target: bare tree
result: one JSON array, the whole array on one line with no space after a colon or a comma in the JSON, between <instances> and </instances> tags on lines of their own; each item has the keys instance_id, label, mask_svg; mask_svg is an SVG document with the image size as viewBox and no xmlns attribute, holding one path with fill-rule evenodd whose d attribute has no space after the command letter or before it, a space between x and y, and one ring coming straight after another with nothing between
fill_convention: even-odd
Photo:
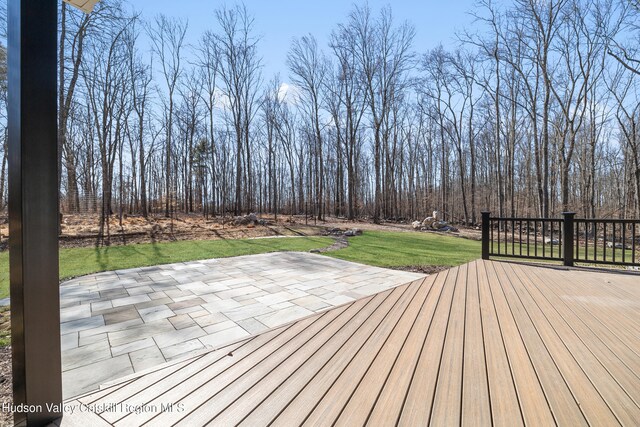
<instances>
[{"instance_id":1,"label":"bare tree","mask_svg":"<svg viewBox=\"0 0 640 427\"><path fill-rule=\"evenodd\" d=\"M216 159L217 155L215 129L214 113L218 99L216 86L218 74L219 60L219 56L214 34L208 31L203 35L198 48L199 60L196 64L199 70L203 84L202 98L207 112L207 126L211 155L211 175L212 181L211 186L214 200L212 213L215 215L215 211L219 197L219 191L218 184L216 180L217 170Z\"/></svg>"},{"instance_id":2,"label":"bare tree","mask_svg":"<svg viewBox=\"0 0 640 427\"><path fill-rule=\"evenodd\" d=\"M101 37L93 42L89 54L90 58L82 64L81 72L85 83L92 121L100 153L102 198L102 204L100 220L100 228L97 244L110 244L110 224L109 219L112 212L112 205L114 170L114 164L123 139L123 126L127 108L126 99L130 86L127 60L129 59L124 41L124 35L130 22L124 19L119 19L112 22L109 30L103 32Z\"/></svg>"},{"instance_id":3,"label":"bare tree","mask_svg":"<svg viewBox=\"0 0 640 427\"><path fill-rule=\"evenodd\" d=\"M618 42L615 37L617 32L609 35L611 43L606 52L614 58L629 71L640 76L640 62L638 48L638 41L640 38L640 24L638 23L640 19L640 0L620 0L620 6L621 10L619 13L620 19L619 23L625 26L628 32L632 33L631 40L635 37L635 41L623 42Z\"/></svg>"},{"instance_id":4,"label":"bare tree","mask_svg":"<svg viewBox=\"0 0 640 427\"><path fill-rule=\"evenodd\" d=\"M136 47L136 43L138 34L135 20L132 26L127 33L126 40L129 58L128 62L131 82L131 98L132 106L137 118L136 129L136 134L138 153L138 163L140 179L139 191L140 211L146 219L149 212L149 208L147 198L147 159L149 150L145 148L145 132L147 121L147 115L150 101L152 80L151 65L145 64ZM131 142L133 145L133 138Z\"/></svg>"},{"instance_id":5,"label":"bare tree","mask_svg":"<svg viewBox=\"0 0 640 427\"><path fill-rule=\"evenodd\" d=\"M213 34L219 61L218 74L222 82L221 90L227 103L227 109L230 116L236 139L236 161L235 198L234 211L237 216L242 210L243 188L247 188L245 193L250 196L252 189L251 175L249 171L251 163L250 136L250 128L255 112L255 103L257 99L261 78L261 61L257 51L258 38L253 35L253 19L244 6L236 6L230 9L224 7L216 11L216 19L221 31ZM243 178L246 185L243 187ZM247 204L247 209L252 209Z\"/></svg>"},{"instance_id":6,"label":"bare tree","mask_svg":"<svg viewBox=\"0 0 640 427\"><path fill-rule=\"evenodd\" d=\"M322 134L324 125L321 121L321 107L323 103L324 91L328 70L328 61L319 50L316 39L310 35L293 40L287 59L293 82L301 91L300 101L306 115L310 120L310 125L313 130L313 154L315 170L315 214L319 220L323 219L324 184L323 141Z\"/></svg>"},{"instance_id":7,"label":"bare tree","mask_svg":"<svg viewBox=\"0 0 640 427\"><path fill-rule=\"evenodd\" d=\"M355 42L353 33L344 25L340 25L337 30L332 33L330 45L336 59L336 63L333 75L329 78L327 88L329 94L327 98L328 108L332 116L339 144L344 148L347 173L347 215L350 220L355 219L357 212L357 162L359 155L359 140L362 120L368 103L367 94L361 81L356 53L353 48Z\"/></svg>"},{"instance_id":8,"label":"bare tree","mask_svg":"<svg viewBox=\"0 0 640 427\"><path fill-rule=\"evenodd\" d=\"M165 213L167 217L171 216L172 196L172 186L171 175L173 126L175 102L174 98L179 79L182 73L182 52L188 23L162 15L158 15L155 20L154 24L146 27L152 43L153 52L158 58L166 86L167 111L166 115L167 119L165 153Z\"/></svg>"},{"instance_id":9,"label":"bare tree","mask_svg":"<svg viewBox=\"0 0 640 427\"><path fill-rule=\"evenodd\" d=\"M359 64L367 94L368 104L371 116L374 138L375 197L373 218L375 222L379 221L382 203L382 155L383 145L387 147L389 133L383 130L383 126L392 110L394 101L400 97L406 83L407 73L414 63L411 48L415 32L414 28L406 22L398 27L394 26L392 11L390 7L383 8L377 20L372 19L370 8L366 4L362 7L355 6L345 30L351 32L354 43L353 49Z\"/></svg>"}]
</instances>

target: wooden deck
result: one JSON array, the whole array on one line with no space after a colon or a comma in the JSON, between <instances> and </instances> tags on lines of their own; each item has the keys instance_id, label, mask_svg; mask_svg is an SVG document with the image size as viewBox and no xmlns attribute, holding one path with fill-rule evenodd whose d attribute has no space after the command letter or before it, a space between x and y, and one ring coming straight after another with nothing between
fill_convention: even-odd
<instances>
[{"instance_id":1,"label":"wooden deck","mask_svg":"<svg viewBox=\"0 0 640 427\"><path fill-rule=\"evenodd\" d=\"M476 261L296 322L158 370L68 402L100 413L78 412L64 417L62 425L212 425L383 425L490 425L517 426L640 425L640 276L542 267L491 261Z\"/></svg>"}]
</instances>

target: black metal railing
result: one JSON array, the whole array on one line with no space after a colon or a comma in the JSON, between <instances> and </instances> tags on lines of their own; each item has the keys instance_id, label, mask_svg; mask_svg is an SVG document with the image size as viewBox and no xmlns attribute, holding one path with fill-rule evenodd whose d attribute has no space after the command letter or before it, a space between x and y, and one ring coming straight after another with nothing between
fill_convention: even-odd
<instances>
[{"instance_id":1,"label":"black metal railing","mask_svg":"<svg viewBox=\"0 0 640 427\"><path fill-rule=\"evenodd\" d=\"M571 266L575 263L604 264L626 266L640 266L640 220L590 219L576 219L574 212L563 213L562 218L505 218L491 217L490 212L482 212L482 259L495 257L534 259L554 261L562 261L564 265Z\"/></svg>"}]
</instances>

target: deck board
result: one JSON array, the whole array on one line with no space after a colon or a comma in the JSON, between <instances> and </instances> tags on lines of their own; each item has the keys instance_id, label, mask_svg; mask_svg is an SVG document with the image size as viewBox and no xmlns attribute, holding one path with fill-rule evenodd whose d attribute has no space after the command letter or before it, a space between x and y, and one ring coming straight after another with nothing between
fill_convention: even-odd
<instances>
[{"instance_id":1,"label":"deck board","mask_svg":"<svg viewBox=\"0 0 640 427\"><path fill-rule=\"evenodd\" d=\"M399 420L401 425L427 425L430 419L436 388L437 377L442 358L442 354L453 298L458 268L454 268L443 274L439 274L444 277L444 293L434 316L433 325L428 334L410 385L405 400Z\"/></svg>"},{"instance_id":2,"label":"deck board","mask_svg":"<svg viewBox=\"0 0 640 427\"><path fill-rule=\"evenodd\" d=\"M270 390L283 383L291 375L291 371L295 371L302 366L324 345L322 345L316 348L310 349L296 356L294 360L288 360L280 366L278 372L274 371L268 376L255 383L249 391L250 393L244 394L241 399L238 395L233 403L216 416L216 423L223 425L229 425L239 419L243 419L251 412L254 407L250 402L255 402L264 399ZM339 345L341 340L334 340L333 345ZM403 298L411 297L410 293L404 292L408 295L403 295ZM336 352L334 347L330 352Z\"/></svg>"},{"instance_id":3,"label":"deck board","mask_svg":"<svg viewBox=\"0 0 640 427\"><path fill-rule=\"evenodd\" d=\"M570 276L560 273L557 278L551 273L546 272L542 273L537 272L540 282L549 286L553 285L559 297L571 305L582 310L584 318L595 320L607 329L608 333L614 336L623 343L630 343L637 342L640 338L640 332L630 323L638 320L639 300L631 297L621 298L603 292L602 285L593 286L594 280L589 278L589 274L579 272ZM637 306L635 310L623 312L624 304ZM636 355L640 356L640 349L636 346L631 347Z\"/></svg>"},{"instance_id":4,"label":"deck board","mask_svg":"<svg viewBox=\"0 0 640 427\"><path fill-rule=\"evenodd\" d=\"M467 289L465 321L464 350L464 364L463 368L464 378L462 394L462 425L466 426L485 425L491 425L491 412L486 359L479 296L479 280L477 268L473 264L469 269L467 280Z\"/></svg>"},{"instance_id":5,"label":"deck board","mask_svg":"<svg viewBox=\"0 0 640 427\"><path fill-rule=\"evenodd\" d=\"M524 425L640 425L640 276L479 260L280 327L213 351L167 366L78 398L77 402L94 405L121 402L152 407L170 403L181 404L182 411L142 411L136 414L123 410L64 417L61 425L81 425L88 420L107 425L295 425L481 425L511 426Z\"/></svg>"},{"instance_id":6,"label":"deck board","mask_svg":"<svg viewBox=\"0 0 640 427\"><path fill-rule=\"evenodd\" d=\"M440 367L430 419L430 423L434 425L460 425L462 402L463 365L464 347L466 294L468 266L463 264L458 270L443 351L441 357Z\"/></svg>"},{"instance_id":7,"label":"deck board","mask_svg":"<svg viewBox=\"0 0 640 427\"><path fill-rule=\"evenodd\" d=\"M420 286L410 305L405 311L388 338L381 348L373 361L367 369L365 374L343 407L335 425L349 426L356 425L364 425L370 416L372 407L369 402L375 401L388 378L398 358L406 344L413 328L421 311L432 288L428 286ZM350 373L342 377L345 383L351 382ZM404 349L410 352L416 352L416 348L412 346L410 341L409 347Z\"/></svg>"},{"instance_id":8,"label":"deck board","mask_svg":"<svg viewBox=\"0 0 640 427\"><path fill-rule=\"evenodd\" d=\"M588 316L580 317L578 313L563 301L555 296L553 289L544 284L542 286L530 287L532 297L536 299L539 304L554 310L561 316L566 326L570 328L589 349L607 368L625 390L636 403L640 402L640 388L636 387L640 379L640 358L624 343L618 339L598 323ZM521 279L525 277L523 272L517 267L511 267L515 274L519 274Z\"/></svg>"},{"instance_id":9,"label":"deck board","mask_svg":"<svg viewBox=\"0 0 640 427\"><path fill-rule=\"evenodd\" d=\"M517 324L503 290L501 281L505 280L495 268L488 268L489 282L493 285L489 287L494 303L503 337L503 341L509 360L525 424L533 425L548 426L556 423L539 378L532 363L524 341L522 335L524 331L520 331Z\"/></svg>"},{"instance_id":10,"label":"deck board","mask_svg":"<svg viewBox=\"0 0 640 427\"><path fill-rule=\"evenodd\" d=\"M525 277L521 277L522 282L514 281L519 284L519 292L526 307L531 312L530 316L539 318L538 329L546 343L548 348L555 348L554 358L584 411L591 424L613 424L617 421L623 424L628 425L640 418L639 408L606 368L601 359L597 358L571 328L566 325L550 304L539 303L533 299L525 288L523 282L529 280ZM615 399L607 399L608 396L616 396ZM575 369L576 362L580 369Z\"/></svg>"},{"instance_id":11,"label":"deck board","mask_svg":"<svg viewBox=\"0 0 640 427\"><path fill-rule=\"evenodd\" d=\"M492 295L490 290L491 284L487 273L486 264L482 262L476 262L479 294L479 300L486 358L486 365L487 379L489 386L490 401L492 414L492 423L496 426L517 426L524 425L524 420L513 378L513 373L504 344L504 337L501 331Z\"/></svg>"},{"instance_id":12,"label":"deck board","mask_svg":"<svg viewBox=\"0 0 640 427\"><path fill-rule=\"evenodd\" d=\"M288 408L296 408L296 398L276 421L275 425L317 425L321 423L331 423L336 419L347 400L360 380L376 354L387 340L395 325L408 306L414 299L416 287L410 287L403 293L403 298L397 301L389 312L376 321L377 326L370 331L357 350L340 352L327 364L303 390L303 393L315 393L316 407L302 407L307 410L298 410L295 414Z\"/></svg>"},{"instance_id":13,"label":"deck board","mask_svg":"<svg viewBox=\"0 0 640 427\"><path fill-rule=\"evenodd\" d=\"M430 291L401 351L395 364L388 376L384 385L377 398L376 402L371 409L367 425L395 425L399 418L407 391L412 379L416 365L423 350L425 339L430 330L434 314L443 289L444 280L436 280L438 276L431 276L423 286L428 286Z\"/></svg>"},{"instance_id":14,"label":"deck board","mask_svg":"<svg viewBox=\"0 0 640 427\"><path fill-rule=\"evenodd\" d=\"M389 309L403 296L403 289L398 289L392 293L386 296L382 304L377 304L375 313L369 313L369 317L356 321L354 327L344 328L332 338L331 342L316 351L308 360L303 369L298 369L291 373L287 379L279 385L266 384L268 391L274 390L270 395L259 403L254 402L247 417L243 421L243 425L253 425L263 423L270 423L287 409L290 411L296 406L289 403L296 399L296 405L314 405L319 397L309 393L300 393L305 389L310 390L309 385L316 379L318 372L324 369L330 364L336 369L340 363L346 363L349 357L336 358L337 353L352 353L367 335L372 333L382 319L383 313L388 313ZM329 382L330 376L324 376L324 380Z\"/></svg>"},{"instance_id":15,"label":"deck board","mask_svg":"<svg viewBox=\"0 0 640 427\"><path fill-rule=\"evenodd\" d=\"M574 396L561 369L564 363L558 362L558 358L553 356L554 347L558 347L562 345L554 340L550 344L544 341L551 332L546 329L542 330L538 324L533 322L529 312L530 307L523 301L514 288L514 279L512 275L508 275L498 266L501 289L506 298L519 330L533 367L540 382L550 408L558 424L563 425L587 425L587 420L577 404L579 398ZM604 402L597 399L592 399L603 406ZM568 375L577 375L575 372Z\"/></svg>"}]
</instances>

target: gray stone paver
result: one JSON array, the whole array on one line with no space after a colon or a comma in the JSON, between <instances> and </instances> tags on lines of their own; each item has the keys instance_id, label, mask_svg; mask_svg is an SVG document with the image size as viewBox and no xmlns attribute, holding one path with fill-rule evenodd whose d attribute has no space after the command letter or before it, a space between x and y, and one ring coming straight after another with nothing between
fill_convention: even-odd
<instances>
[{"instance_id":1,"label":"gray stone paver","mask_svg":"<svg viewBox=\"0 0 640 427\"><path fill-rule=\"evenodd\" d=\"M150 347L135 351L129 352L129 357L134 371L138 372L142 370L148 369L166 362L166 360L163 355L161 351L156 345Z\"/></svg>"},{"instance_id":2,"label":"gray stone paver","mask_svg":"<svg viewBox=\"0 0 640 427\"><path fill-rule=\"evenodd\" d=\"M220 331L214 332L200 339L201 342L205 345L215 347L219 346L219 343L224 342L230 342L239 339L247 337L250 335L245 329L240 326L236 325L230 328L224 329Z\"/></svg>"},{"instance_id":3,"label":"gray stone paver","mask_svg":"<svg viewBox=\"0 0 640 427\"><path fill-rule=\"evenodd\" d=\"M108 342L108 337L106 332L90 335L83 335L84 330L79 333L79 339L77 346L81 346L79 347L90 345L94 343L102 341L104 342Z\"/></svg>"},{"instance_id":4,"label":"gray stone paver","mask_svg":"<svg viewBox=\"0 0 640 427\"><path fill-rule=\"evenodd\" d=\"M63 369L62 380L64 397L76 396L97 389L96 384L101 384L111 380L129 375L134 373L131 361L128 355L122 355L103 360L98 362L73 369Z\"/></svg>"},{"instance_id":5,"label":"gray stone paver","mask_svg":"<svg viewBox=\"0 0 640 427\"><path fill-rule=\"evenodd\" d=\"M127 354L132 352L150 347L155 346L155 341L150 337L144 339L132 342L115 347L111 347L111 355L116 356L123 354Z\"/></svg>"},{"instance_id":6,"label":"gray stone paver","mask_svg":"<svg viewBox=\"0 0 640 427\"><path fill-rule=\"evenodd\" d=\"M268 254L174 264L100 273L71 280L61 284L61 338L63 357L63 381L64 397L69 398L98 388L100 384L211 348L215 348L339 305L424 277L419 274L370 267L309 253L273 253Z\"/></svg>"},{"instance_id":7,"label":"gray stone paver","mask_svg":"<svg viewBox=\"0 0 640 427\"><path fill-rule=\"evenodd\" d=\"M269 327L254 318L249 318L236 322L237 324L250 334L256 334L262 332Z\"/></svg>"},{"instance_id":8,"label":"gray stone paver","mask_svg":"<svg viewBox=\"0 0 640 427\"><path fill-rule=\"evenodd\" d=\"M181 314L183 315L179 315L168 318L168 319L177 330L183 329L188 327L193 326L196 324L194 320L187 314Z\"/></svg>"},{"instance_id":9,"label":"gray stone paver","mask_svg":"<svg viewBox=\"0 0 640 427\"><path fill-rule=\"evenodd\" d=\"M61 335L61 347L62 351L72 349L78 347L79 340L78 336L78 332L71 332L73 333L65 334Z\"/></svg>"},{"instance_id":10,"label":"gray stone paver","mask_svg":"<svg viewBox=\"0 0 640 427\"><path fill-rule=\"evenodd\" d=\"M200 340L196 338L182 342L166 347L160 349L163 356L165 360L169 361L177 358L182 357L191 353L203 350L205 346Z\"/></svg>"},{"instance_id":11,"label":"gray stone paver","mask_svg":"<svg viewBox=\"0 0 640 427\"><path fill-rule=\"evenodd\" d=\"M293 306L266 314L257 316L256 319L263 324L271 328L314 314L314 312L300 306L294 305Z\"/></svg>"},{"instance_id":12,"label":"gray stone paver","mask_svg":"<svg viewBox=\"0 0 640 427\"><path fill-rule=\"evenodd\" d=\"M62 353L62 364L68 369L72 369L92 364L98 361L108 359L112 356L108 342L104 340L91 344L67 350Z\"/></svg>"}]
</instances>

